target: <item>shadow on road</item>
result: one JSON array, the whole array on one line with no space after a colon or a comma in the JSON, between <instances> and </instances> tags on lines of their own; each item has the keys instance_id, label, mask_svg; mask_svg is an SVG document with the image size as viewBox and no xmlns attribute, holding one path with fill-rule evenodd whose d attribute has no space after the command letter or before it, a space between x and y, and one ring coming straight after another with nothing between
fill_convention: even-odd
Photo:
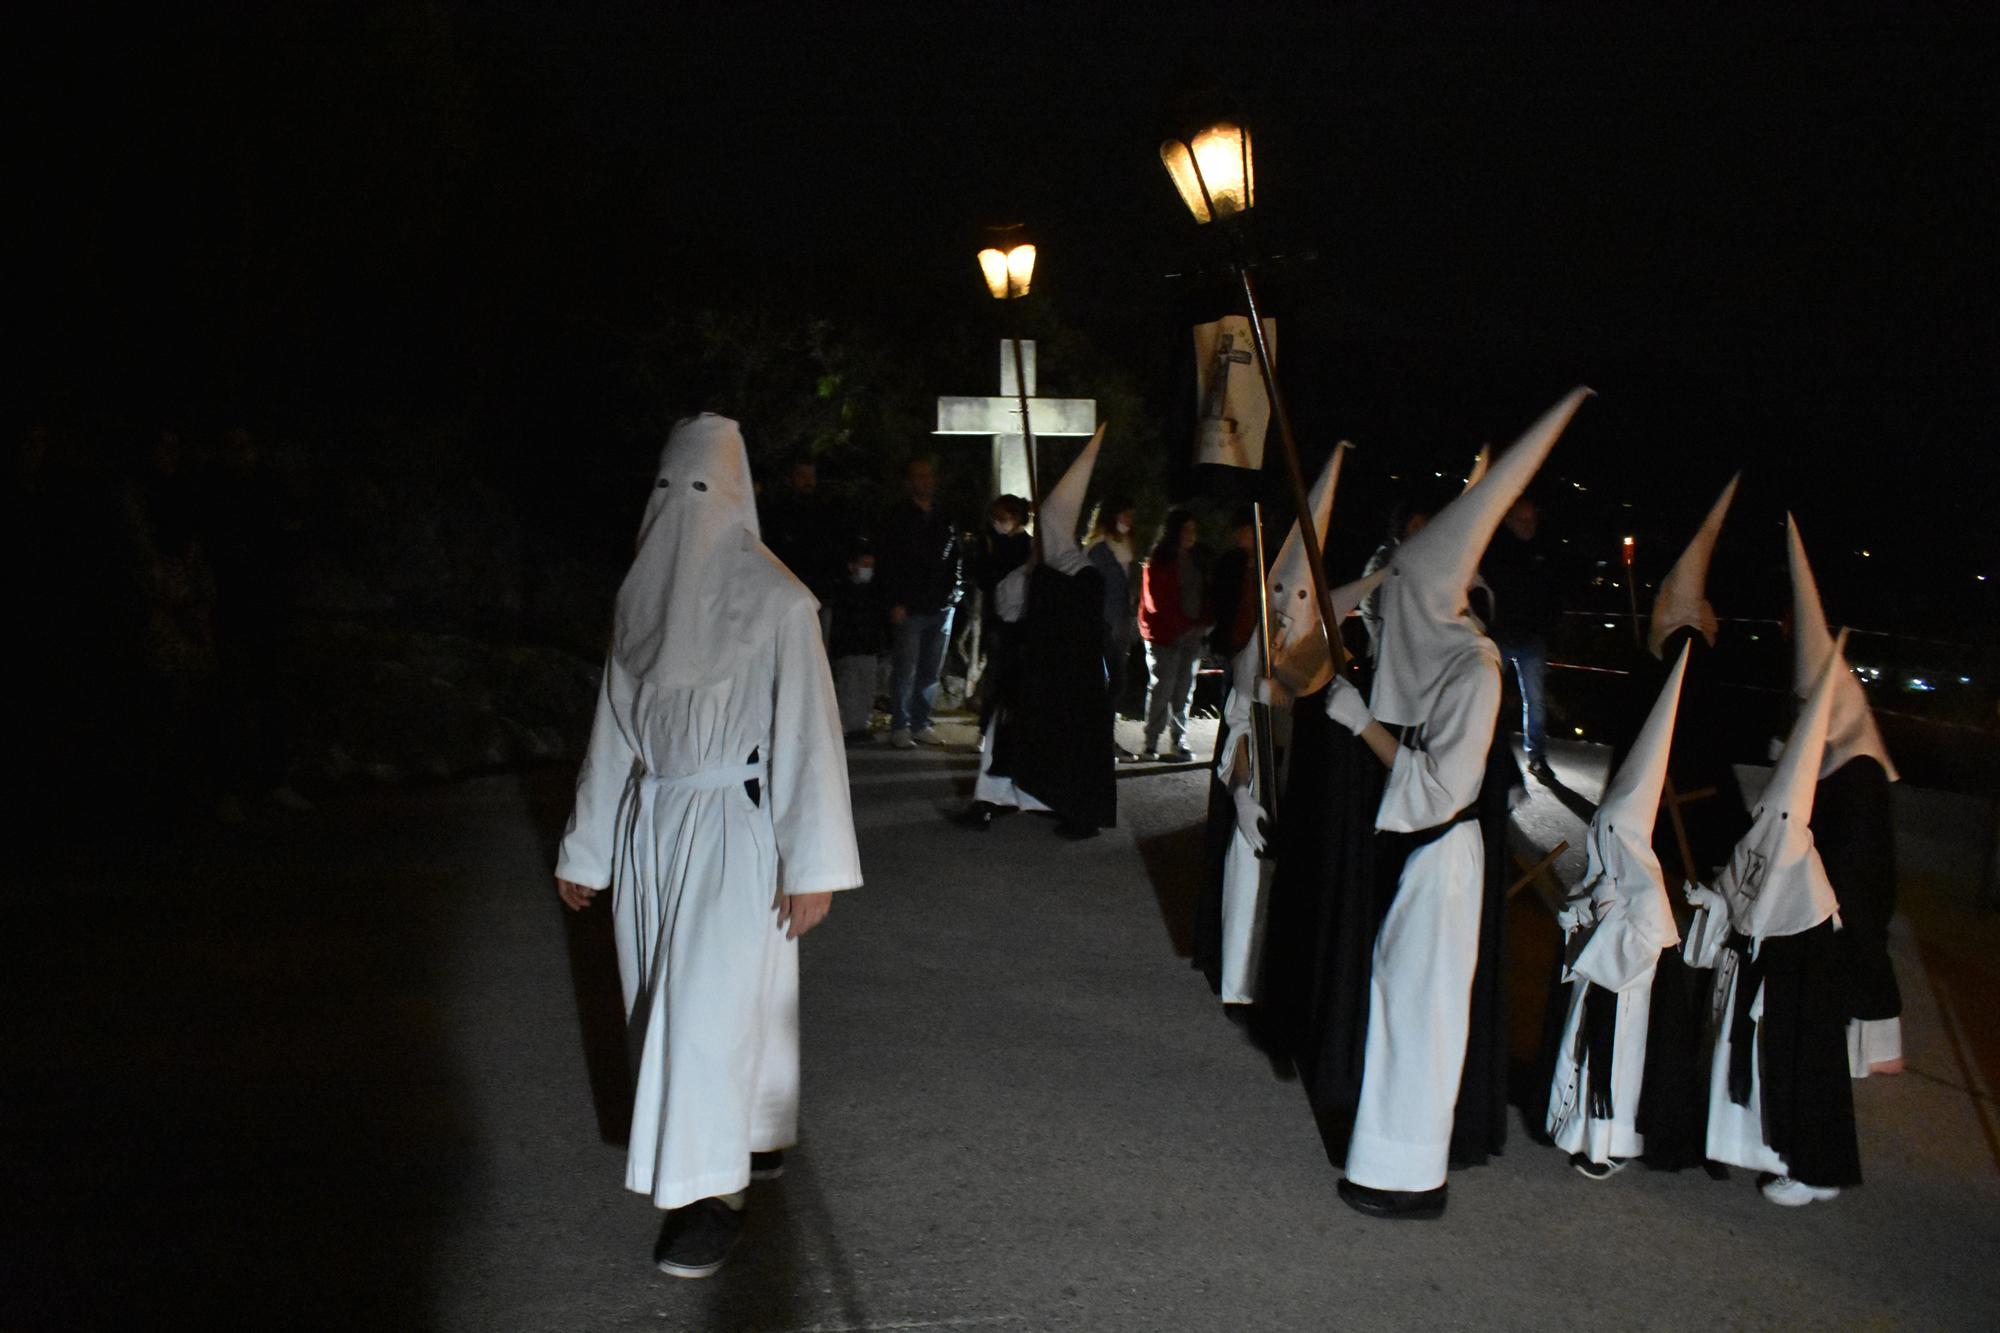
<instances>
[{"instance_id":1,"label":"shadow on road","mask_svg":"<svg viewBox=\"0 0 2000 1333\"><path fill-rule=\"evenodd\" d=\"M1184 959L1192 956L1194 922L1204 860L1204 825L1196 823L1169 832L1136 839L1136 844L1152 887L1175 955Z\"/></svg>"}]
</instances>

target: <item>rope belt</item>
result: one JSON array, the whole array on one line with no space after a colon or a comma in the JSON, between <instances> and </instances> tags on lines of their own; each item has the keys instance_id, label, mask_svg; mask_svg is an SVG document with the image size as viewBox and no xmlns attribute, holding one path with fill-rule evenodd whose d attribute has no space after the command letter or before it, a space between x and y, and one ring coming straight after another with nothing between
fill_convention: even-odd
<instances>
[{"instance_id":1,"label":"rope belt","mask_svg":"<svg viewBox=\"0 0 2000 1333\"><path fill-rule=\"evenodd\" d=\"M698 791L716 790L754 780L768 784L769 763L762 760L746 764L697 770L677 775L642 774L639 779L641 789L650 792L666 789Z\"/></svg>"}]
</instances>

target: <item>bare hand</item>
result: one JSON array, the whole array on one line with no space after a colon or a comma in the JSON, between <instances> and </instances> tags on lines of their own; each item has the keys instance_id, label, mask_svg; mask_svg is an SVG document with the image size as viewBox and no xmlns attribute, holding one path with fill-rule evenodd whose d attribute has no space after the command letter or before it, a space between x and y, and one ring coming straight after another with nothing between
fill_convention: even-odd
<instances>
[{"instance_id":1,"label":"bare hand","mask_svg":"<svg viewBox=\"0 0 2000 1333\"><path fill-rule=\"evenodd\" d=\"M786 927L787 938L798 939L822 921L828 913L833 895L830 891L795 895L780 895L777 906L779 925Z\"/></svg>"},{"instance_id":2,"label":"bare hand","mask_svg":"<svg viewBox=\"0 0 2000 1333\"><path fill-rule=\"evenodd\" d=\"M556 883L559 896L564 905L574 911L579 911L589 906L598 890L568 880L557 876Z\"/></svg>"}]
</instances>

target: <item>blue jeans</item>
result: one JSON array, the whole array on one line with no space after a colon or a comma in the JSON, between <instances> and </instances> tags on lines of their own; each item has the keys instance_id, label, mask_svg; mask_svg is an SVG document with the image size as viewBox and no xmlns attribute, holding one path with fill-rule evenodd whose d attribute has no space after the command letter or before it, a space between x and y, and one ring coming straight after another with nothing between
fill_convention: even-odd
<instances>
[{"instance_id":1,"label":"blue jeans","mask_svg":"<svg viewBox=\"0 0 2000 1333\"><path fill-rule=\"evenodd\" d=\"M920 731L930 726L932 706L936 696L939 674L952 620L951 607L929 612L907 614L902 622L892 627L892 664L890 682L890 729Z\"/></svg>"},{"instance_id":2,"label":"blue jeans","mask_svg":"<svg viewBox=\"0 0 2000 1333\"><path fill-rule=\"evenodd\" d=\"M1499 644L1503 658L1514 670L1522 699L1524 748L1530 762L1545 758L1545 718L1544 697L1547 654L1546 640L1536 638Z\"/></svg>"}]
</instances>

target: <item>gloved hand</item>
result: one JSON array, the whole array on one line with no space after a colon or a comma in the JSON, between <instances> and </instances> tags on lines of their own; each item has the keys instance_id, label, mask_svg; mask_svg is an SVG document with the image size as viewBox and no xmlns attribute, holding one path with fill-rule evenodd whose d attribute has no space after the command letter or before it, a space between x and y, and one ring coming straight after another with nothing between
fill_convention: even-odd
<instances>
[{"instance_id":1,"label":"gloved hand","mask_svg":"<svg viewBox=\"0 0 2000 1333\"><path fill-rule=\"evenodd\" d=\"M1273 677L1258 677L1255 689L1255 699L1257 703L1270 707L1290 707L1293 701L1292 693L1279 681Z\"/></svg>"},{"instance_id":2,"label":"gloved hand","mask_svg":"<svg viewBox=\"0 0 2000 1333\"><path fill-rule=\"evenodd\" d=\"M1688 881L1684 887L1685 896L1690 905L1699 910L1708 910L1712 912L1727 912L1727 902L1723 895L1711 888Z\"/></svg>"},{"instance_id":3,"label":"gloved hand","mask_svg":"<svg viewBox=\"0 0 2000 1333\"><path fill-rule=\"evenodd\" d=\"M1249 787L1245 785L1232 788L1232 795L1235 807L1237 826L1254 853L1260 857L1266 851L1265 813Z\"/></svg>"},{"instance_id":4,"label":"gloved hand","mask_svg":"<svg viewBox=\"0 0 2000 1333\"><path fill-rule=\"evenodd\" d=\"M1587 895L1566 900L1557 914L1557 921L1563 931L1568 934L1589 923L1593 920L1592 901Z\"/></svg>"},{"instance_id":5,"label":"gloved hand","mask_svg":"<svg viewBox=\"0 0 2000 1333\"><path fill-rule=\"evenodd\" d=\"M1324 704L1327 717L1358 736L1373 719L1365 699L1359 691L1343 677L1335 676L1327 688Z\"/></svg>"}]
</instances>

